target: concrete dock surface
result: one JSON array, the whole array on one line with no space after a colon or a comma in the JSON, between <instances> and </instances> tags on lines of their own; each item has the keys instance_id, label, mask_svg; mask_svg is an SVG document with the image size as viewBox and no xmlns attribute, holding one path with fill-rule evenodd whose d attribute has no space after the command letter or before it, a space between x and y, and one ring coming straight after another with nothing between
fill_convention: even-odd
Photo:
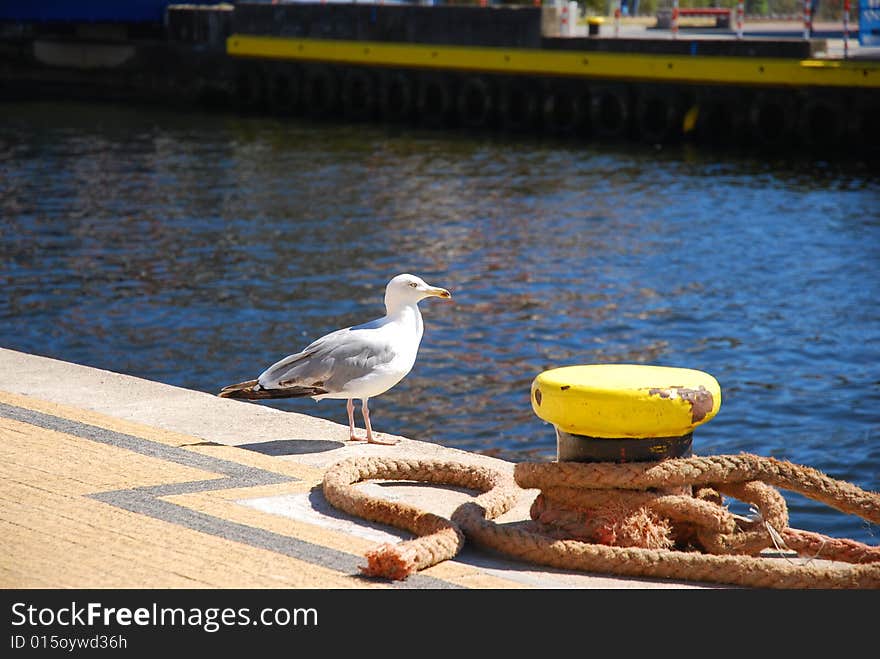
<instances>
[{"instance_id":1,"label":"concrete dock surface","mask_svg":"<svg viewBox=\"0 0 880 659\"><path fill-rule=\"evenodd\" d=\"M321 484L325 471L340 460L356 456L432 457L480 464L512 472L513 463L401 437L394 447L348 441L348 427L318 418L47 358L0 348L0 470L0 588L226 588L609 589L709 588L713 585L569 572L516 561L468 544L459 555L399 582L360 576L364 552L382 542L395 542L412 536L406 532L356 519L335 510L323 497ZM457 488L372 482L361 485L381 496L404 501L445 516L473 494ZM525 521L536 491L524 490L520 502L497 522Z\"/></svg>"}]
</instances>

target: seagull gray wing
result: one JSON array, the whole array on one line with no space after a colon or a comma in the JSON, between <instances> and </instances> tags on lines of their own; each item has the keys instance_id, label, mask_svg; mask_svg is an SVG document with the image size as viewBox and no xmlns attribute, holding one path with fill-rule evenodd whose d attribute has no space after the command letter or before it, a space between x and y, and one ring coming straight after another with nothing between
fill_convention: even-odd
<instances>
[{"instance_id":1,"label":"seagull gray wing","mask_svg":"<svg viewBox=\"0 0 880 659\"><path fill-rule=\"evenodd\" d=\"M396 352L391 344L383 340L381 326L371 325L337 330L317 340L300 352L286 357L264 371L259 378L259 386L270 389L280 389L310 387L323 389L327 393L340 392L350 381L366 376L394 359Z\"/></svg>"}]
</instances>

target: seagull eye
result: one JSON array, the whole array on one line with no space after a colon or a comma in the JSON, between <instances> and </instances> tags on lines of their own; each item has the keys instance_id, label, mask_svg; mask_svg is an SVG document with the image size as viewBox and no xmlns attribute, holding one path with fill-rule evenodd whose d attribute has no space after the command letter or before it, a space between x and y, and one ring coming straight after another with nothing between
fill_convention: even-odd
<instances>
[{"instance_id":1,"label":"seagull eye","mask_svg":"<svg viewBox=\"0 0 880 659\"><path fill-rule=\"evenodd\" d=\"M417 288L418 286L419 285L415 282L411 282L410 281L409 286L413 288Z\"/></svg>"}]
</instances>

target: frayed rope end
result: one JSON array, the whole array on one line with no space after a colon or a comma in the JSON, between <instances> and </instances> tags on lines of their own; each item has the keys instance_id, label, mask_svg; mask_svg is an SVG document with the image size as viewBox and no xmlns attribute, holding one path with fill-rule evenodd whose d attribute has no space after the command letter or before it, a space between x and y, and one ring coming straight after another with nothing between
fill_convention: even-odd
<instances>
[{"instance_id":1,"label":"frayed rope end","mask_svg":"<svg viewBox=\"0 0 880 659\"><path fill-rule=\"evenodd\" d=\"M364 553L369 564L360 567L361 572L366 576L379 577L395 580L404 580L417 569L416 553L399 544L384 543Z\"/></svg>"}]
</instances>

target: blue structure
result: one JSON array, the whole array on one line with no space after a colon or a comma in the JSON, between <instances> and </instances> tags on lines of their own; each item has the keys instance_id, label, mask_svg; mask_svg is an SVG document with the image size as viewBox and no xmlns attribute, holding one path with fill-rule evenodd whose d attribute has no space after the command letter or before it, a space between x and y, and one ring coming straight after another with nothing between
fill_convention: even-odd
<instances>
[{"instance_id":1,"label":"blue structure","mask_svg":"<svg viewBox=\"0 0 880 659\"><path fill-rule=\"evenodd\" d=\"M0 21L13 22L73 22L86 23L94 22L127 23L160 23L164 20L165 10L170 4L178 4L184 1L188 4L217 4L218 0L178 0L174 2L169 0L0 0Z\"/></svg>"},{"instance_id":2,"label":"blue structure","mask_svg":"<svg viewBox=\"0 0 880 659\"><path fill-rule=\"evenodd\" d=\"M859 43L863 46L880 46L880 0L859 0Z\"/></svg>"}]
</instances>

